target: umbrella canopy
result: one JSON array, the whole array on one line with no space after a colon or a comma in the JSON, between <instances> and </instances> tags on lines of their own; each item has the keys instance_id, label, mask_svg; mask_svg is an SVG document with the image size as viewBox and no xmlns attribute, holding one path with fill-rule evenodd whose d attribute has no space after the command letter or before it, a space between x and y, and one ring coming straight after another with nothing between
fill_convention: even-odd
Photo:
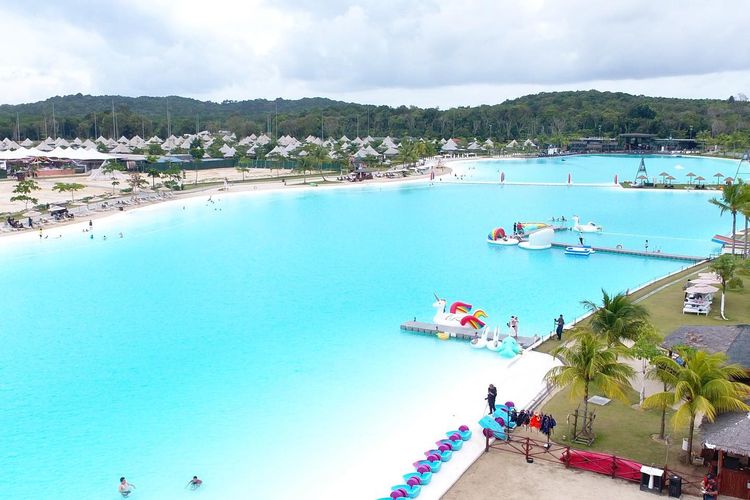
<instances>
[{"instance_id":1,"label":"umbrella canopy","mask_svg":"<svg viewBox=\"0 0 750 500\"><path fill-rule=\"evenodd\" d=\"M701 176L698 176L694 179L699 182L705 181L705 178Z\"/></svg>"},{"instance_id":2,"label":"umbrella canopy","mask_svg":"<svg viewBox=\"0 0 750 500\"><path fill-rule=\"evenodd\" d=\"M689 183L691 182L693 177L696 177L696 174L689 172L689 173L685 175L689 178Z\"/></svg>"},{"instance_id":3,"label":"umbrella canopy","mask_svg":"<svg viewBox=\"0 0 750 500\"><path fill-rule=\"evenodd\" d=\"M702 273L698 273L699 280L700 279L709 278L709 279L713 278L714 279L719 279L718 275L714 272L704 272Z\"/></svg>"},{"instance_id":4,"label":"umbrella canopy","mask_svg":"<svg viewBox=\"0 0 750 500\"><path fill-rule=\"evenodd\" d=\"M712 294L717 292L718 288L708 285L695 285L697 286L692 286L685 290L687 293L700 294Z\"/></svg>"},{"instance_id":5,"label":"umbrella canopy","mask_svg":"<svg viewBox=\"0 0 750 500\"><path fill-rule=\"evenodd\" d=\"M697 278L699 279L690 280L689 282L689 286L708 285L720 285L721 281L716 279L710 278Z\"/></svg>"},{"instance_id":6,"label":"umbrella canopy","mask_svg":"<svg viewBox=\"0 0 750 500\"><path fill-rule=\"evenodd\" d=\"M718 172L713 175L713 176L717 178L717 186L721 178L725 176L722 173Z\"/></svg>"}]
</instances>

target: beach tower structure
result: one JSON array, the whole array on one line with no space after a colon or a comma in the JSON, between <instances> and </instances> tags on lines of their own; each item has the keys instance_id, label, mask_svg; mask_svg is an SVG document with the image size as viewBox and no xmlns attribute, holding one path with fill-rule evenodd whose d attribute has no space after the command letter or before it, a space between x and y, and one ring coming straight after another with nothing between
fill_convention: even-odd
<instances>
[{"instance_id":1,"label":"beach tower structure","mask_svg":"<svg viewBox=\"0 0 750 500\"><path fill-rule=\"evenodd\" d=\"M736 183L740 179L746 183L750 182L750 151L746 151L741 157L734 179Z\"/></svg>"},{"instance_id":2,"label":"beach tower structure","mask_svg":"<svg viewBox=\"0 0 750 500\"><path fill-rule=\"evenodd\" d=\"M644 158L642 157L637 171L635 177L634 184L642 184L646 182L648 178L647 170L645 164Z\"/></svg>"}]
</instances>

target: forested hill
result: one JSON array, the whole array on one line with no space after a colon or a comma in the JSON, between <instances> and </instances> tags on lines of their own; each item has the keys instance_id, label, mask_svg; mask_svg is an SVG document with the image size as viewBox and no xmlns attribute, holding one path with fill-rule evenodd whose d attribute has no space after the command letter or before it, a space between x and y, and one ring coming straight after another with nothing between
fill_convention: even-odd
<instances>
[{"instance_id":1,"label":"forested hill","mask_svg":"<svg viewBox=\"0 0 750 500\"><path fill-rule=\"evenodd\" d=\"M288 134L298 137L321 134L321 121L325 136L374 136L469 137L507 139L531 138L560 142L572 137L595 135L613 136L625 132L642 132L674 137L731 135L739 142L750 141L750 105L744 96L725 100L656 98L590 90L585 91L544 93L526 96L499 104L448 109L363 105L318 98L209 102L180 97L139 97L72 95L52 98L34 103L0 106L0 137L40 139L46 136L78 137L113 136L116 128L117 135L167 136L168 120L173 134L194 133L196 128L214 131L224 129L233 131L240 136L263 132L278 136ZM112 113L113 104L116 118L114 125Z\"/></svg>"}]
</instances>

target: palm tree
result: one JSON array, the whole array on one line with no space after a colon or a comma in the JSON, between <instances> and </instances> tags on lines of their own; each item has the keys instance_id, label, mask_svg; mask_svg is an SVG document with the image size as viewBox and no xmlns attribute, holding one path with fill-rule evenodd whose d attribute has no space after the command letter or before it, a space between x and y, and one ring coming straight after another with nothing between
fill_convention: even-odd
<instances>
[{"instance_id":1,"label":"palm tree","mask_svg":"<svg viewBox=\"0 0 750 500\"><path fill-rule=\"evenodd\" d=\"M748 245L750 236L748 233L748 220L750 217L750 184L742 184L741 205L740 203L739 212L744 216L744 246L743 255L746 259L750 256L748 253Z\"/></svg>"},{"instance_id":2,"label":"palm tree","mask_svg":"<svg viewBox=\"0 0 750 500\"><path fill-rule=\"evenodd\" d=\"M676 380L676 372L673 371L670 364L664 362L664 356L660 355L651 359L651 366L646 375L647 378L662 382L663 386L663 392L667 392L674 387ZM661 413L659 439L664 440L665 438L666 416L666 412L670 405L663 401L659 406ZM645 398L639 402L643 405Z\"/></svg>"},{"instance_id":3,"label":"palm tree","mask_svg":"<svg viewBox=\"0 0 750 500\"><path fill-rule=\"evenodd\" d=\"M711 423L719 413L731 411L750 411L750 407L742 400L750 395L750 386L736 381L745 376L744 370L737 364L726 365L726 355L722 353L708 353L684 347L678 347L674 349L685 362L681 365L669 356L661 356L655 360L655 364L672 373L670 378L674 390L657 393L648 397L642 404L643 408L661 408L680 405L672 418L675 428L683 427L687 424L689 428L688 437L688 460L692 464L692 445L696 416L701 415Z\"/></svg>"},{"instance_id":4,"label":"palm tree","mask_svg":"<svg viewBox=\"0 0 750 500\"><path fill-rule=\"evenodd\" d=\"M732 214L732 253L734 256L736 243L736 219L737 213L743 204L744 185L740 179L736 184L725 185L722 189L722 199L714 198L708 202L719 207L721 216L728 211Z\"/></svg>"},{"instance_id":5,"label":"palm tree","mask_svg":"<svg viewBox=\"0 0 750 500\"><path fill-rule=\"evenodd\" d=\"M630 298L622 293L611 296L602 288L602 301L601 305L588 301L583 301L582 305L592 313L591 320L591 328L594 333L605 336L609 346L622 345L621 339L627 339L636 340L640 329L648 317L648 312L644 306L633 303Z\"/></svg>"},{"instance_id":6,"label":"palm tree","mask_svg":"<svg viewBox=\"0 0 750 500\"><path fill-rule=\"evenodd\" d=\"M590 331L583 331L575 335L570 342L555 349L552 354L560 359L565 364L551 368L545 376L546 380L555 387L571 387L571 399L582 397L584 406L583 428L585 429L588 416L588 401L591 387L601 391L610 398L626 400L626 391L629 386L629 380L634 374L634 369L625 363L617 362L618 355L625 352L620 346L609 347L603 339Z\"/></svg>"}]
</instances>

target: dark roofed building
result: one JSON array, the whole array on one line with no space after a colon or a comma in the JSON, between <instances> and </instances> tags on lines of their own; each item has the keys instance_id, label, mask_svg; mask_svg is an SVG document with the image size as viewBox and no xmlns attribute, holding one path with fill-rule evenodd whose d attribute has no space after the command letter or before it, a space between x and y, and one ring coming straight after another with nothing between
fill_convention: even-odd
<instances>
[{"instance_id":1,"label":"dark roofed building","mask_svg":"<svg viewBox=\"0 0 750 500\"><path fill-rule=\"evenodd\" d=\"M730 326L684 326L677 329L665 338L661 345L666 349L670 350L674 347L680 345L686 346L712 353L721 352L727 354L728 362L740 364L745 370L750 371L750 325L734 325Z\"/></svg>"},{"instance_id":2,"label":"dark roofed building","mask_svg":"<svg viewBox=\"0 0 750 500\"><path fill-rule=\"evenodd\" d=\"M748 458L750 454L750 414L743 412L729 412L718 416L713 423L704 422L701 426L704 450L703 455L708 457L716 465L719 482L719 493L723 495L741 498L748 498L750 481L750 472L748 468Z\"/></svg>"}]
</instances>

